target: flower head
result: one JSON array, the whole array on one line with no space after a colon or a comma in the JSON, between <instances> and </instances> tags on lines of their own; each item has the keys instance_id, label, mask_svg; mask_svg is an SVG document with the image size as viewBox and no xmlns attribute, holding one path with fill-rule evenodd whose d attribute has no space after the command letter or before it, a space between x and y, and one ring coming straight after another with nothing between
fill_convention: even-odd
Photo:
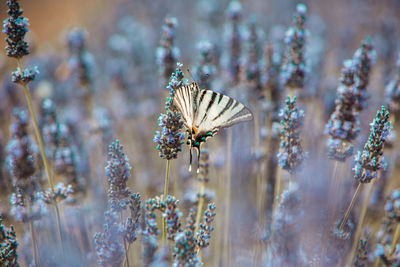
<instances>
[{"instance_id":1,"label":"flower head","mask_svg":"<svg viewBox=\"0 0 400 267\"><path fill-rule=\"evenodd\" d=\"M198 233L197 234L197 243L198 247L203 248L209 246L210 242L211 234L214 230L214 228L212 225L213 222L216 214L215 209L216 211L216 206L214 203L210 203L212 204L209 204L207 210L205 211L203 224L202 222L199 227L200 228Z\"/></svg>"},{"instance_id":2,"label":"flower head","mask_svg":"<svg viewBox=\"0 0 400 267\"><path fill-rule=\"evenodd\" d=\"M165 201L165 211L163 216L166 218L167 228L167 238L171 240L175 239L176 234L182 230L181 227L180 218L182 214L177 207L177 206L179 202L175 197L168 195L166 200Z\"/></svg>"},{"instance_id":3,"label":"flower head","mask_svg":"<svg viewBox=\"0 0 400 267\"><path fill-rule=\"evenodd\" d=\"M174 258L174 262L173 267L183 266L194 267L201 265L196 251L196 239L193 232L189 230L186 230L177 234L175 238L175 244L173 256Z\"/></svg>"},{"instance_id":4,"label":"flower head","mask_svg":"<svg viewBox=\"0 0 400 267\"><path fill-rule=\"evenodd\" d=\"M289 96L286 102L286 108L281 110L280 117L281 115L281 137L280 150L278 156L280 166L291 173L297 171L304 159L304 154L300 138L300 128L303 122L304 114L304 110L298 110L296 106L296 97L291 101Z\"/></svg>"},{"instance_id":5,"label":"flower head","mask_svg":"<svg viewBox=\"0 0 400 267\"><path fill-rule=\"evenodd\" d=\"M227 57L225 65L230 75L230 79L233 84L237 84L240 80L240 72L243 64L241 57L242 51L243 31L241 23L242 17L242 5L240 1L234 0L230 2L226 11L228 22L225 27L226 42L227 50Z\"/></svg>"},{"instance_id":6,"label":"flower head","mask_svg":"<svg viewBox=\"0 0 400 267\"><path fill-rule=\"evenodd\" d=\"M31 179L36 169L34 156L37 150L28 134L28 115L26 111L27 110L15 108L13 112L14 121L11 127L12 138L7 145L6 150L8 154L6 159L7 167L9 171L15 187L22 187L26 191L33 191Z\"/></svg>"},{"instance_id":7,"label":"flower head","mask_svg":"<svg viewBox=\"0 0 400 267\"><path fill-rule=\"evenodd\" d=\"M371 133L367 142L366 143L362 152L359 151L355 158L354 173L354 177L358 182L365 183L369 183L373 178L377 178L377 172L382 169L386 168L386 163L383 156L383 150L385 142L388 137L392 127L391 121L390 123L389 118L389 113L383 105L380 110L378 110L376 117L371 125Z\"/></svg>"},{"instance_id":8,"label":"flower head","mask_svg":"<svg viewBox=\"0 0 400 267\"><path fill-rule=\"evenodd\" d=\"M167 88L169 91L169 98L168 96L165 105L166 113L161 113L158 119L159 123L157 124L161 127L161 131L156 131L153 142L157 144L157 149L161 158L168 159L173 159L177 158L178 152L182 151L182 146L184 142L185 137L184 133L181 132L184 126L179 112L172 108L175 91L180 87L187 84L187 82L184 78L182 70L181 69L183 64L177 63L177 68L175 72L171 76Z\"/></svg>"},{"instance_id":9,"label":"flower head","mask_svg":"<svg viewBox=\"0 0 400 267\"><path fill-rule=\"evenodd\" d=\"M180 51L178 47L174 45L175 37L175 29L178 24L178 20L174 17L167 17L164 22L162 29L162 35L161 39L160 44L156 51L156 59L159 66L160 70L165 78L167 80L174 70L174 66L180 56Z\"/></svg>"},{"instance_id":10,"label":"flower head","mask_svg":"<svg viewBox=\"0 0 400 267\"><path fill-rule=\"evenodd\" d=\"M262 69L262 62L263 54L262 41L264 34L262 30L258 25L255 17L251 17L249 21L249 30L247 38L248 40L248 53L246 73L246 77L251 89L251 93L256 99L261 97L264 80Z\"/></svg>"},{"instance_id":11,"label":"flower head","mask_svg":"<svg viewBox=\"0 0 400 267\"><path fill-rule=\"evenodd\" d=\"M111 143L108 150L108 155L107 166L105 167L105 171L109 187L108 192L108 196L110 204L111 211L119 211L127 208L128 202L128 198L131 193L129 189L126 184L130 176L131 166L128 161L128 158L123 151L123 147L117 139L116 141Z\"/></svg>"},{"instance_id":12,"label":"flower head","mask_svg":"<svg viewBox=\"0 0 400 267\"><path fill-rule=\"evenodd\" d=\"M376 62L376 53L369 37L362 41L360 48L356 50L353 59L356 72L355 79L356 79L357 97L357 109L360 111L365 107L368 96L366 91L369 83L369 80L372 69Z\"/></svg>"},{"instance_id":13,"label":"flower head","mask_svg":"<svg viewBox=\"0 0 400 267\"><path fill-rule=\"evenodd\" d=\"M292 88L301 88L304 86L306 77L307 77L309 71L305 59L305 48L306 40L308 32L305 28L305 24L307 9L306 5L299 3L296 7L296 11L294 15L294 25L289 28L286 32L284 41L286 45L284 65L283 63L281 73L283 82L287 87Z\"/></svg>"},{"instance_id":14,"label":"flower head","mask_svg":"<svg viewBox=\"0 0 400 267\"><path fill-rule=\"evenodd\" d=\"M27 68L22 71L22 74L19 67L17 67L16 71L12 72L12 81L15 83L22 84L20 85L25 85L32 81L34 81L36 77L39 73L39 71L37 67L35 67L32 69L27 69Z\"/></svg>"},{"instance_id":15,"label":"flower head","mask_svg":"<svg viewBox=\"0 0 400 267\"><path fill-rule=\"evenodd\" d=\"M17 0L8 0L7 2L9 18L3 21L3 32L7 35L6 42L7 44L6 49L8 57L20 58L24 56L29 54L29 48L27 43L24 39L27 32L29 32L28 25L29 27L28 19L22 16L23 12Z\"/></svg>"},{"instance_id":16,"label":"flower head","mask_svg":"<svg viewBox=\"0 0 400 267\"><path fill-rule=\"evenodd\" d=\"M0 216L0 262L6 266L12 266L17 267L19 266L18 261L18 257L17 248L18 250L19 243L16 238L16 233L13 226L11 225L8 230L3 224L3 220Z\"/></svg>"},{"instance_id":17,"label":"flower head","mask_svg":"<svg viewBox=\"0 0 400 267\"><path fill-rule=\"evenodd\" d=\"M398 72L395 79L390 82L387 86L385 90L386 95L388 104L388 107L391 113L393 113L397 115L400 113L400 54L399 54L397 62L397 70Z\"/></svg>"},{"instance_id":18,"label":"flower head","mask_svg":"<svg viewBox=\"0 0 400 267\"><path fill-rule=\"evenodd\" d=\"M118 217L116 213L108 210L105 214L105 223L103 227L103 232L96 233L94 236L95 251L97 255L99 265L104 266L121 266L124 256L125 251L121 242L119 239L119 234L120 226L118 222Z\"/></svg>"},{"instance_id":19,"label":"flower head","mask_svg":"<svg viewBox=\"0 0 400 267\"><path fill-rule=\"evenodd\" d=\"M68 33L67 38L67 42L70 54L69 64L71 69L72 69L78 74L79 84L83 87L87 87L91 85L93 81L94 77L95 65L95 60L92 54L88 51L86 47L87 31L81 28L72 28Z\"/></svg>"},{"instance_id":20,"label":"flower head","mask_svg":"<svg viewBox=\"0 0 400 267\"><path fill-rule=\"evenodd\" d=\"M335 101L336 105L335 111L331 114L330 119L324 131L330 135L328 146L329 148L329 157L336 160L343 161L347 159L353 153L353 147L351 143L358 135L360 131L360 125L359 114L356 108L356 92L354 76L355 70L351 60L345 60L340 80L340 84L337 89L337 97Z\"/></svg>"}]
</instances>

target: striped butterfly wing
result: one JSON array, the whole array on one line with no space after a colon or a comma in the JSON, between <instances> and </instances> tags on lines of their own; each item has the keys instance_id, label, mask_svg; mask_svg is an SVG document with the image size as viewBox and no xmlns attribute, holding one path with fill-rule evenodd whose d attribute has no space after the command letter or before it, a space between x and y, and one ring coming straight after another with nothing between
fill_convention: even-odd
<instances>
[{"instance_id":1,"label":"striped butterfly wing","mask_svg":"<svg viewBox=\"0 0 400 267\"><path fill-rule=\"evenodd\" d=\"M195 110L194 104L195 104L194 100L197 93L199 89L197 84L196 83L192 83L192 84L178 88L175 92L174 100L173 102L174 106L178 109L182 116L185 126L189 129L191 129L193 125L194 113L194 108Z\"/></svg>"},{"instance_id":2,"label":"striped butterfly wing","mask_svg":"<svg viewBox=\"0 0 400 267\"><path fill-rule=\"evenodd\" d=\"M214 135L222 128L228 127L240 122L250 120L254 117L248 108L238 101L228 96L209 90L200 90L195 99L195 107L197 107L194 111L194 126L197 127L199 132L206 133L211 131Z\"/></svg>"}]
</instances>

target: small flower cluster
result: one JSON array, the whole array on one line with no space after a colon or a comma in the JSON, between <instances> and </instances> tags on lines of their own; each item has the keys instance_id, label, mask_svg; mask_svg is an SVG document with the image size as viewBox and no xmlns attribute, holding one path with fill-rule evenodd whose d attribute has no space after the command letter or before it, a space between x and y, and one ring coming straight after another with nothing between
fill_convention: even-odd
<instances>
[{"instance_id":1,"label":"small flower cluster","mask_svg":"<svg viewBox=\"0 0 400 267\"><path fill-rule=\"evenodd\" d=\"M242 13L242 5L238 0L234 0L230 2L228 7L226 11L226 15L231 24L226 25L227 42L229 54L229 58L226 65L229 71L231 82L236 85L240 79L240 74L242 66L241 58L242 46L243 35L241 27Z\"/></svg>"},{"instance_id":2,"label":"small flower cluster","mask_svg":"<svg viewBox=\"0 0 400 267\"><path fill-rule=\"evenodd\" d=\"M42 192L42 198L45 203L50 204L54 203L57 199L67 199L73 192L72 186L70 185L65 186L64 184L60 182L60 183L57 184L54 189L54 194L51 189L49 189L46 191Z\"/></svg>"},{"instance_id":3,"label":"small flower cluster","mask_svg":"<svg viewBox=\"0 0 400 267\"><path fill-rule=\"evenodd\" d=\"M375 256L380 258L383 263L387 266L399 266L400 264L400 244L396 244L394 253L391 256L390 250L391 252L391 247L392 246L388 245L385 246L381 244L376 244Z\"/></svg>"},{"instance_id":4,"label":"small flower cluster","mask_svg":"<svg viewBox=\"0 0 400 267\"><path fill-rule=\"evenodd\" d=\"M118 220L118 215L113 211L108 211L104 213L105 218L105 222L102 233L95 233L94 238L95 250L98 257L98 264L102 266L121 266L123 260L123 256L125 252L124 248L120 240L120 224Z\"/></svg>"},{"instance_id":5,"label":"small flower cluster","mask_svg":"<svg viewBox=\"0 0 400 267\"><path fill-rule=\"evenodd\" d=\"M255 17L251 17L249 21L249 31L247 39L248 39L248 57L247 62L246 77L251 89L251 93L255 99L262 97L262 91L264 83L263 71L262 60L263 51L262 42L264 35L264 33L261 28L257 25L257 21Z\"/></svg>"},{"instance_id":6,"label":"small flower cluster","mask_svg":"<svg viewBox=\"0 0 400 267\"><path fill-rule=\"evenodd\" d=\"M388 104L388 107L391 113L396 115L396 118L400 113L400 53L396 64L397 66L397 72L396 78L391 81L387 86L385 90L386 95Z\"/></svg>"},{"instance_id":7,"label":"small flower cluster","mask_svg":"<svg viewBox=\"0 0 400 267\"><path fill-rule=\"evenodd\" d=\"M34 81L39 72L38 68L36 66L32 69L24 69L22 72L18 66L16 70L17 71L12 72L12 82L20 84L24 86L25 85L26 85L32 81Z\"/></svg>"},{"instance_id":8,"label":"small flower cluster","mask_svg":"<svg viewBox=\"0 0 400 267\"><path fill-rule=\"evenodd\" d=\"M175 30L178 24L178 20L174 17L167 17L164 22L162 29L162 35L159 48L158 46L156 52L156 57L157 63L160 67L160 71L163 75L166 81L173 72L175 64L180 56L180 51L178 47L174 45L175 35Z\"/></svg>"},{"instance_id":9,"label":"small flower cluster","mask_svg":"<svg viewBox=\"0 0 400 267\"><path fill-rule=\"evenodd\" d=\"M178 152L182 151L182 146L184 142L185 137L184 133L181 132L184 125L180 113L173 109L173 101L175 94L175 90L182 86L186 85L187 83L182 71L182 64L177 63L177 67L174 74L172 73L167 89L169 90L169 95L165 104L166 113L161 113L158 119L159 123L157 124L161 127L161 131L156 131L153 142L157 144L157 149L159 152L160 157L168 160L177 158Z\"/></svg>"},{"instance_id":10,"label":"small flower cluster","mask_svg":"<svg viewBox=\"0 0 400 267\"><path fill-rule=\"evenodd\" d=\"M300 230L299 225L297 222L297 218L300 214L300 198L298 186L296 183L291 183L288 189L283 192L281 200L275 212L274 217L275 218L272 226L274 230L271 242L271 252L272 254L270 266L296 266L301 262L300 243Z\"/></svg>"},{"instance_id":11,"label":"small flower cluster","mask_svg":"<svg viewBox=\"0 0 400 267\"><path fill-rule=\"evenodd\" d=\"M13 180L14 187L21 188L27 194L33 193L34 188L32 188L33 184L31 181L36 169L34 156L37 151L37 147L33 143L28 133L28 115L26 110L17 108L13 110L14 123L11 126L11 130L12 138L9 142L6 149L8 155L6 159L7 167Z\"/></svg>"},{"instance_id":12,"label":"small flower cluster","mask_svg":"<svg viewBox=\"0 0 400 267\"><path fill-rule=\"evenodd\" d=\"M355 79L356 77L357 99L357 105L356 107L358 111L363 110L366 104L366 100L368 99L367 91L367 87L369 83L370 74L372 70L373 65L375 65L376 61L376 52L373 47L373 46L369 37L362 41L360 48L356 50L353 59L356 72Z\"/></svg>"},{"instance_id":13,"label":"small flower cluster","mask_svg":"<svg viewBox=\"0 0 400 267\"><path fill-rule=\"evenodd\" d=\"M387 200L384 209L385 207L385 219L388 223L392 224L396 224L400 223L400 190L396 189L397 190L393 190L390 196Z\"/></svg>"},{"instance_id":14,"label":"small flower cluster","mask_svg":"<svg viewBox=\"0 0 400 267\"><path fill-rule=\"evenodd\" d=\"M40 113L40 126L42 133L43 139L45 146L46 154L49 158L53 158L57 147L57 140L58 130L56 108L55 103L49 98L45 98L42 102Z\"/></svg>"},{"instance_id":15,"label":"small flower cluster","mask_svg":"<svg viewBox=\"0 0 400 267\"><path fill-rule=\"evenodd\" d=\"M36 192L32 195L27 195L25 192L18 188L16 188L14 193L10 196L10 203L12 207L10 211L10 215L14 216L15 220L21 222L26 223L34 221L39 220L48 213L43 200L42 192ZM27 205L28 200L29 202L29 209Z\"/></svg>"},{"instance_id":16,"label":"small flower cluster","mask_svg":"<svg viewBox=\"0 0 400 267\"><path fill-rule=\"evenodd\" d=\"M375 252L375 256L380 258L382 262L384 262L386 266L391 266L396 263L399 264L400 262L400 249L399 244L395 244L395 250L393 255L390 255L390 250L392 249L392 245L394 237L396 230L395 230L398 225L400 221L400 190L395 188L392 192L386 202L384 207L385 215L381 225L381 228L378 233L377 238L377 243Z\"/></svg>"},{"instance_id":17,"label":"small flower cluster","mask_svg":"<svg viewBox=\"0 0 400 267\"><path fill-rule=\"evenodd\" d=\"M328 154L329 158L340 161L345 161L353 152L353 145L350 144L358 135L360 131L360 123L359 114L356 108L356 92L354 75L355 71L352 60L345 60L340 80L340 84L337 89L338 94L335 102L336 106L335 111L331 114L330 119L326 127L325 132L331 136L328 142L328 147L329 149Z\"/></svg>"},{"instance_id":18,"label":"small flower cluster","mask_svg":"<svg viewBox=\"0 0 400 267\"><path fill-rule=\"evenodd\" d=\"M158 247L157 242L160 232L157 226L157 216L156 211L158 210L167 221L167 238L175 242L175 246L173 254L174 260L174 266L199 266L200 261L197 255L196 249L204 248L208 246L211 238L211 233L214 229L212 225L216 214L215 211L216 207L213 203L208 205L208 209L204 212L204 221L200 226L200 230L195 234L197 208L191 208L186 219L186 225L182 229L180 220L182 215L177 206L179 202L175 197L168 195L166 201L163 200L163 196L159 197L157 196L146 201L145 208L144 222L142 232L142 245L144 246L143 255L145 266L150 266L151 263L155 264L155 252Z\"/></svg>"},{"instance_id":19,"label":"small flower cluster","mask_svg":"<svg viewBox=\"0 0 400 267\"><path fill-rule=\"evenodd\" d=\"M141 196L139 193L135 193L130 196L129 208L130 210L130 217L127 218L123 232L124 239L129 243L133 243L137 238L137 231L139 231L140 227L139 218L140 220L141 213L140 213L142 206Z\"/></svg>"},{"instance_id":20,"label":"small flower cluster","mask_svg":"<svg viewBox=\"0 0 400 267\"><path fill-rule=\"evenodd\" d=\"M216 206L214 203L210 203L212 204L209 204L204 216L204 222L200 224L199 228L200 228L199 232L197 234L197 246L201 248L205 248L205 247L209 246L210 242L211 234L213 232L214 228L212 225L213 222L216 214L215 212Z\"/></svg>"},{"instance_id":21,"label":"small flower cluster","mask_svg":"<svg viewBox=\"0 0 400 267\"><path fill-rule=\"evenodd\" d=\"M157 235L153 235L148 232L146 227L142 230L142 234L141 243L143 247L142 253L143 265L144 266L151 266L151 265L155 260L156 252L158 248L158 239Z\"/></svg>"},{"instance_id":22,"label":"small flower cluster","mask_svg":"<svg viewBox=\"0 0 400 267\"><path fill-rule=\"evenodd\" d=\"M201 264L196 251L196 245L197 241L195 237L193 231L187 230L177 234L175 240L175 245L173 254L174 260L173 267L185 266L192 267L200 266Z\"/></svg>"},{"instance_id":23,"label":"small flower cluster","mask_svg":"<svg viewBox=\"0 0 400 267\"><path fill-rule=\"evenodd\" d=\"M2 222L3 221L1 217L0 218L0 261L2 264L2 266L6 266L17 267L19 266L17 248L18 250L19 243L16 238L16 234L13 226L11 225L9 229L6 229Z\"/></svg>"},{"instance_id":24,"label":"small flower cluster","mask_svg":"<svg viewBox=\"0 0 400 267\"><path fill-rule=\"evenodd\" d=\"M62 174L65 179L66 183L72 187L74 194L79 192L84 193L86 189L85 186L85 182L79 174L78 169L78 152L75 146L73 146L71 140L70 136L70 132L68 126L64 124L58 124L57 148L54 155L54 162L55 170L58 174Z\"/></svg>"},{"instance_id":25,"label":"small flower cluster","mask_svg":"<svg viewBox=\"0 0 400 267\"><path fill-rule=\"evenodd\" d=\"M305 81L309 71L305 60L305 48L306 40L308 32L305 28L305 24L307 9L306 5L299 3L296 7L296 12L294 15L294 25L289 28L286 32L284 41L286 45L284 64L282 66L281 73L283 82L286 87L295 89L299 89L304 87Z\"/></svg>"},{"instance_id":26,"label":"small flower cluster","mask_svg":"<svg viewBox=\"0 0 400 267\"><path fill-rule=\"evenodd\" d=\"M24 41L25 35L29 30L27 27L29 26L28 19L22 16L23 12L17 0L8 0L7 3L8 9L8 13L10 17L3 22L3 31L7 36L6 40L7 44L6 49L8 57L20 58L24 56L29 54L29 48L27 42Z\"/></svg>"},{"instance_id":27,"label":"small flower cluster","mask_svg":"<svg viewBox=\"0 0 400 267\"><path fill-rule=\"evenodd\" d=\"M369 251L368 246L368 240L364 239L360 239L359 242L359 244L357 250L356 257L354 263L354 267L366 267L368 264L368 255Z\"/></svg>"},{"instance_id":28,"label":"small flower cluster","mask_svg":"<svg viewBox=\"0 0 400 267\"><path fill-rule=\"evenodd\" d=\"M67 38L67 42L70 53L69 65L71 69L76 71L78 75L79 84L84 88L88 87L92 84L94 75L95 67L95 63L94 56L87 50L86 46L87 32L85 29L77 28L72 28L68 33Z\"/></svg>"},{"instance_id":29,"label":"small flower cluster","mask_svg":"<svg viewBox=\"0 0 400 267\"><path fill-rule=\"evenodd\" d=\"M108 195L111 211L120 211L126 209L129 202L128 197L130 196L131 192L127 186L127 181L130 176L131 166L128 161L128 158L123 151L123 147L117 139L115 142L112 142L108 149L108 153L107 166L105 167L105 171L109 187L108 191Z\"/></svg>"},{"instance_id":30,"label":"small flower cluster","mask_svg":"<svg viewBox=\"0 0 400 267\"><path fill-rule=\"evenodd\" d=\"M155 198L152 198L146 201L145 208L145 231L150 235L154 236L158 236L160 232L158 228L157 227L157 216L155 212L156 210L160 210L162 205L164 205L160 197L156 196Z\"/></svg>"},{"instance_id":31,"label":"small flower cluster","mask_svg":"<svg viewBox=\"0 0 400 267\"><path fill-rule=\"evenodd\" d=\"M208 41L202 41L198 44L198 48L200 52L201 58L199 64L195 69L194 73L197 81L198 81L200 87L203 88L207 89L211 89L211 84L214 77L217 71L217 69L214 63L213 64L214 58L213 52L214 48L212 43Z\"/></svg>"},{"instance_id":32,"label":"small flower cluster","mask_svg":"<svg viewBox=\"0 0 400 267\"><path fill-rule=\"evenodd\" d=\"M41 112L41 126L43 138L45 142L45 148L49 158L53 160L54 164L55 172L63 177L67 185L65 189L69 186L71 190L66 190L70 193L76 194L85 192L85 182L79 173L79 154L77 148L72 142L70 128L65 124L58 121L54 102L50 99L46 99L42 101ZM51 198L59 196L63 198L62 195L54 194Z\"/></svg>"},{"instance_id":33,"label":"small flower cluster","mask_svg":"<svg viewBox=\"0 0 400 267\"><path fill-rule=\"evenodd\" d=\"M108 191L109 205L109 209L104 214L105 220L104 231L101 233L95 233L94 240L99 264L105 266L115 266L122 262L122 256L127 252L123 249L121 240L130 244L137 240L137 232L141 230L139 221L141 214L142 204L141 195L137 193L133 194L126 184L130 174L131 167L126 156L122 150L123 146L117 140L109 146L107 165L105 170L109 187ZM130 211L130 215L124 222L122 217L123 211L128 208ZM118 219L118 213L122 216Z\"/></svg>"},{"instance_id":34,"label":"small flower cluster","mask_svg":"<svg viewBox=\"0 0 400 267\"><path fill-rule=\"evenodd\" d=\"M95 122L95 124L92 130L95 132L100 132L101 134L102 140L104 144L109 144L115 135L114 129L115 129L114 125L114 121L108 109L100 106L98 106L93 109L93 115Z\"/></svg>"},{"instance_id":35,"label":"small flower cluster","mask_svg":"<svg viewBox=\"0 0 400 267\"><path fill-rule=\"evenodd\" d=\"M196 222L197 208L196 206L192 206L189 211L188 216L186 218L186 222L185 229L194 232L196 227Z\"/></svg>"},{"instance_id":36,"label":"small flower cluster","mask_svg":"<svg viewBox=\"0 0 400 267\"><path fill-rule=\"evenodd\" d=\"M291 101L289 96L286 102L286 108L281 110L280 114L281 120L281 137L280 150L278 154L279 165L284 169L291 173L296 172L299 168L304 159L304 152L301 143L300 136L300 128L303 122L304 114L304 110L299 110L296 106L296 97Z\"/></svg>"},{"instance_id":37,"label":"small flower cluster","mask_svg":"<svg viewBox=\"0 0 400 267\"><path fill-rule=\"evenodd\" d=\"M380 110L378 110L376 117L371 125L371 133L369 138L364 147L362 152L359 151L355 158L354 173L354 177L358 182L363 183L369 183L372 179L377 177L377 172L382 169L386 168L386 163L383 156L383 150L385 142L391 130L392 126L389 120L389 113L383 105Z\"/></svg>"},{"instance_id":38,"label":"small flower cluster","mask_svg":"<svg viewBox=\"0 0 400 267\"><path fill-rule=\"evenodd\" d=\"M167 228L167 238L171 240L175 240L176 233L182 231L181 227L180 218L182 214L177 207L177 204L180 202L175 197L168 195L166 200L165 201L165 208L164 215L162 215L166 218Z\"/></svg>"}]
</instances>

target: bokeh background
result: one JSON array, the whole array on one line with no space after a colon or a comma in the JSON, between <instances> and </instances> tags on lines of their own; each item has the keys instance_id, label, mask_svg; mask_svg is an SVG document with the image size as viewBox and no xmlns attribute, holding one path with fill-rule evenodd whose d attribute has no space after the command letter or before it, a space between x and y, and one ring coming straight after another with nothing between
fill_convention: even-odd
<instances>
[{"instance_id":1,"label":"bokeh background","mask_svg":"<svg viewBox=\"0 0 400 267\"><path fill-rule=\"evenodd\" d=\"M175 44L180 50L179 61L191 69L199 64L200 54L197 47L199 41L208 40L214 44L218 73L211 89L235 96L246 103L254 113L258 109L261 125L267 116L269 103L253 105L250 92L243 86L232 91L224 80L226 72L218 57L224 54L227 45L224 39L224 25L227 21L225 12L230 1L201 0L197 1L176 1L154 0L150 1L106 0L77 1L29 0L20 1L25 16L29 18L31 32L27 34L32 53L25 60L27 66L38 66L41 73L32 85L32 92L36 109L40 111L40 104L46 96L56 101L58 118L76 126L80 138L79 145L85 148L81 169L92 192L81 201L86 210L89 236L102 229L102 215L106 207L106 179L104 173L107 145L118 137L133 167L132 176L127 185L135 192L141 192L143 199L162 194L164 181L165 161L160 158L153 142L159 113L164 111L167 81L160 75L155 54L160 41L165 17L172 16L179 20L175 33ZM297 220L303 231L298 241L301 245L306 266L327 266L321 255L325 233L330 231L325 219L329 214L325 203L332 202L344 207L350 200L353 192L351 168L352 160L342 165L341 175L350 182L342 184L344 193L336 199L326 199L334 163L326 158L324 127L334 107L335 92L343 60L351 58L363 39L370 35L378 56L370 81L368 107L361 115L361 132L355 144L355 149L361 149L369 134L369 125L381 105L387 104L383 89L397 72L395 65L398 53L400 2L395 0L335 0L325 1L304 1L308 8L307 28L311 31L307 49L313 62L310 82L306 86L311 95L300 99L300 108L305 109L307 118L301 135L308 155L301 173L297 177L302 200ZM207 143L210 153L210 196L217 205L216 225L210 248L203 253L207 266L266 266L268 227L256 208L257 173L267 180L268 170L263 162L271 153L263 144L270 132L265 126L260 129L261 143L256 146L253 136L254 122L248 122L234 127L232 150L228 149L226 142L228 134L224 131ZM94 106L106 111L88 119L82 109L83 103L76 84L68 67L70 56L67 44L67 33L74 27L84 27L88 34L87 49L93 56L93 74ZM264 33L264 43L272 42L276 35L282 35L291 24L297 1L270 1L242 0L243 23L246 24L250 15L255 15ZM1 91L0 116L3 145L10 139L11 110L15 106L26 106L21 88L10 84L10 72L16 68L15 59L7 58L4 51L0 56L0 73L3 84ZM196 192L195 174L188 173L188 151L186 147L171 167L171 192L181 201L184 217ZM10 206L9 201L10 183L6 182L0 198L0 211L6 222L16 224L17 236L24 236L24 225L16 223L9 214ZM391 177L399 176L396 165L398 153L395 147L389 157ZM232 160L231 189L226 187L226 174L227 157ZM121 87L113 75L121 68L125 70L126 85ZM1 17L6 18L6 6L4 2L0 8ZM228 229L228 240L222 240L224 229ZM105 124L100 134L92 129ZM7 169L3 166L4 180L8 179ZM97 258L93 253L90 257L94 266ZM394 189L398 183L396 179L389 188ZM261 160L255 160L257 152L261 154ZM334 259L329 265L340 266ZM63 221L68 225L68 216L64 215ZM334 257L346 257L338 252ZM373 219L375 229L380 226ZM231 190L229 201L226 190ZM20 250L24 249L22 238ZM69 208L64 206L66 215ZM191 79L186 71L186 78Z\"/></svg>"}]
</instances>

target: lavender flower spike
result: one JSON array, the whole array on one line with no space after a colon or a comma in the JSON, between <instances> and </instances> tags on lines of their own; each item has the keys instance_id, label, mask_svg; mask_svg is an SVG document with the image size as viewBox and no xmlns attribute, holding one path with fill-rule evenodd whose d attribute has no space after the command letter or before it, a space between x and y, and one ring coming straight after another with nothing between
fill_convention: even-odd
<instances>
[{"instance_id":1,"label":"lavender flower spike","mask_svg":"<svg viewBox=\"0 0 400 267\"><path fill-rule=\"evenodd\" d=\"M369 84L369 80L371 72L373 66L376 62L376 52L373 47L373 46L369 37L367 37L361 44L360 48L356 50L353 59L356 70L356 77L357 99L357 108L360 112L366 105L366 100L368 99L367 88Z\"/></svg>"},{"instance_id":2,"label":"lavender flower spike","mask_svg":"<svg viewBox=\"0 0 400 267\"><path fill-rule=\"evenodd\" d=\"M164 22L162 29L162 37L160 42L160 46L156 49L156 57L157 63L160 67L160 71L166 79L172 74L175 63L180 56L180 51L178 47L174 45L175 35L175 29L178 24L178 20L174 17L167 17Z\"/></svg>"},{"instance_id":3,"label":"lavender flower spike","mask_svg":"<svg viewBox=\"0 0 400 267\"><path fill-rule=\"evenodd\" d=\"M360 122L357 109L356 111L356 92L354 75L355 71L352 60L345 60L340 80L340 84L337 89L337 97L335 101L336 105L335 111L333 112L327 125L325 132L331 136L328 142L328 147L329 149L328 154L329 158L340 161L345 161L353 152L353 146L351 143L358 135L360 131Z\"/></svg>"},{"instance_id":4,"label":"lavender flower spike","mask_svg":"<svg viewBox=\"0 0 400 267\"><path fill-rule=\"evenodd\" d=\"M29 49L28 45L26 41L24 41L25 35L29 30L27 27L29 26L28 19L22 16L23 12L17 0L8 0L7 3L8 9L8 13L10 17L3 22L3 31L7 36L6 40L7 44L6 48L7 56L16 58L20 58L24 56L29 54Z\"/></svg>"},{"instance_id":5,"label":"lavender flower spike","mask_svg":"<svg viewBox=\"0 0 400 267\"><path fill-rule=\"evenodd\" d=\"M182 64L177 63L177 67L174 74L172 73L167 89L169 90L169 95L165 104L166 113L161 113L158 119L159 123L157 124L161 127L161 131L156 131L153 142L157 144L157 149L161 158L169 160L177 158L178 152L182 151L182 146L184 142L185 136L182 130L184 126L181 118L181 114L172 108L173 99L175 94L175 90L180 87L187 84L187 82L184 78L182 70Z\"/></svg>"},{"instance_id":6,"label":"lavender flower spike","mask_svg":"<svg viewBox=\"0 0 400 267\"><path fill-rule=\"evenodd\" d=\"M281 136L280 151L278 155L279 165L284 169L291 173L296 172L304 159L304 154L299 134L300 134L300 128L303 122L304 114L304 110L298 110L296 106L296 97L291 101L289 96L286 102L286 108L281 110L280 114L281 120Z\"/></svg>"},{"instance_id":7,"label":"lavender flower spike","mask_svg":"<svg viewBox=\"0 0 400 267\"><path fill-rule=\"evenodd\" d=\"M298 89L303 88L307 76L309 71L306 64L305 55L305 48L306 40L308 32L305 28L305 24L307 9L306 5L299 3L296 7L296 11L294 15L294 25L287 30L284 41L285 41L286 47L284 65L283 63L281 73L283 82L287 88L296 88Z\"/></svg>"},{"instance_id":8,"label":"lavender flower spike","mask_svg":"<svg viewBox=\"0 0 400 267\"><path fill-rule=\"evenodd\" d=\"M128 161L128 158L122 150L123 148L118 139L109 146L107 166L105 168L105 172L107 177L108 185L109 183L108 195L111 211L118 211L126 209L128 203L127 199L131 193L129 189L126 185L127 181L130 176L131 167Z\"/></svg>"},{"instance_id":9,"label":"lavender flower spike","mask_svg":"<svg viewBox=\"0 0 400 267\"><path fill-rule=\"evenodd\" d=\"M390 123L389 118L389 112L383 105L380 110L378 110L376 117L371 125L371 133L369 138L364 147L363 151L358 153L355 157L354 173L354 177L358 182L363 183L369 183L373 178L377 178L377 172L382 169L386 168L386 164L387 165L383 156L383 150L385 142L388 137L392 127L391 121Z\"/></svg>"}]
</instances>

